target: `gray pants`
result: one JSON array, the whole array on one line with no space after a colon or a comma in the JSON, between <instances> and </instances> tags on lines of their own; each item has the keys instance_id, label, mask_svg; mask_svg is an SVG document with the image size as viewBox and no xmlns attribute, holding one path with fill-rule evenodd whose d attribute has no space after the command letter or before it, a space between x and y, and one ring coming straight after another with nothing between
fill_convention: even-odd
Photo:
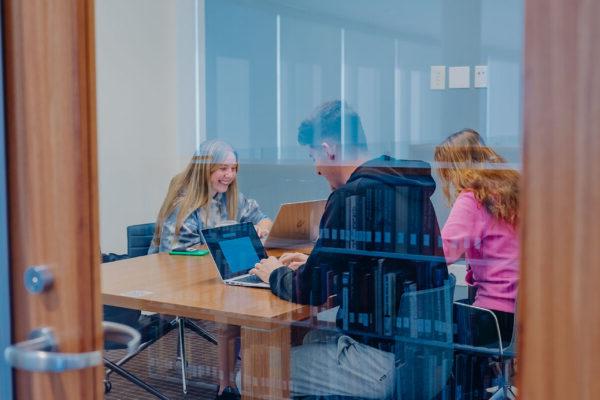
<instances>
[{"instance_id":1,"label":"gray pants","mask_svg":"<svg viewBox=\"0 0 600 400\"><path fill-rule=\"evenodd\" d=\"M292 348L291 355L292 362L291 375L291 387L292 395L336 395L378 399L387 399L393 397L395 377L394 355L360 343L349 337L339 333L323 331L313 331L308 333L304 339L303 345Z\"/></svg>"}]
</instances>

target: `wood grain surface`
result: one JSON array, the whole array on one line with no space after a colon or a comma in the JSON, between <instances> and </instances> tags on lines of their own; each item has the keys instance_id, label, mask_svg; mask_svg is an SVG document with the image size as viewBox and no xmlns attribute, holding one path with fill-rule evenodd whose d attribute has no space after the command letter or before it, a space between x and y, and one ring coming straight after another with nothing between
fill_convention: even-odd
<instances>
[{"instance_id":1,"label":"wood grain surface","mask_svg":"<svg viewBox=\"0 0 600 400\"><path fill-rule=\"evenodd\" d=\"M24 341L32 329L47 326L55 329L60 352L77 353L103 349L99 279L99 264L96 135L94 6L93 0L8 0L3 2L3 26L5 70L10 246L12 286L13 341ZM15 391L17 399L102 399L102 367L58 374L15 372ZM23 284L23 273L29 266L46 265L54 276L54 284L50 290L37 295L27 293Z\"/></svg>"},{"instance_id":2,"label":"wood grain surface","mask_svg":"<svg viewBox=\"0 0 600 400\"><path fill-rule=\"evenodd\" d=\"M598 71L600 60L600 2L593 0L566 1L554 0L526 0L525 91L522 208L522 247L520 297L519 390L522 399L596 399L600 390L600 292L597 287L600 280L600 254L596 248L600 232L600 156L600 75Z\"/></svg>"}]
</instances>

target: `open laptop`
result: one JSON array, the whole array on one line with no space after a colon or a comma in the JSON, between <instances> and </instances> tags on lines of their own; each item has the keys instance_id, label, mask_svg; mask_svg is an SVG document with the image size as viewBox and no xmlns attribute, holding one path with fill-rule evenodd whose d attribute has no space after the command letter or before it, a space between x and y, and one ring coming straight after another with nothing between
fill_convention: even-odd
<instances>
[{"instance_id":1,"label":"open laptop","mask_svg":"<svg viewBox=\"0 0 600 400\"><path fill-rule=\"evenodd\" d=\"M224 283L231 285L264 288L269 288L269 285L256 276L248 273L254 266L260 260L268 257L252 223L244 223L207 229L203 229L202 234L212 257L216 265L220 276Z\"/></svg>"},{"instance_id":2,"label":"open laptop","mask_svg":"<svg viewBox=\"0 0 600 400\"><path fill-rule=\"evenodd\" d=\"M264 243L264 247L269 248L299 248L312 247L318 238L319 228L319 224L325 208L326 200L314 200L282 204L276 217L270 232Z\"/></svg>"}]
</instances>

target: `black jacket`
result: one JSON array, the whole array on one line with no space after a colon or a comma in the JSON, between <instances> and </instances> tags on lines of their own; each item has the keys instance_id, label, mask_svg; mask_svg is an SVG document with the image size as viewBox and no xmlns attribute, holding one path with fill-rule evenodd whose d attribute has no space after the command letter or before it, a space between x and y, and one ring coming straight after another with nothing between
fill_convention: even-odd
<instances>
[{"instance_id":1,"label":"black jacket","mask_svg":"<svg viewBox=\"0 0 600 400\"><path fill-rule=\"evenodd\" d=\"M272 292L283 299L297 303L317 305L323 304L330 296L335 296L334 303L341 304L344 286L351 286L347 293L352 311L350 323L344 326L352 331L352 326L368 331L374 329L374 323L366 321L373 318L377 286L374 282L377 268L383 268L385 273L392 271L400 274L398 297L401 293L402 281L414 282L418 290L439 286L448 275L439 237L439 228L430 197L435 190L435 183L432 177L429 164L421 161L397 160L387 156L382 156L358 166L345 185L332 192L328 199L320 225L320 236L306 263L295 272L285 266L274 271L269 278ZM338 324L342 327L341 317L338 313ZM360 314L365 321L358 321Z\"/></svg>"}]
</instances>

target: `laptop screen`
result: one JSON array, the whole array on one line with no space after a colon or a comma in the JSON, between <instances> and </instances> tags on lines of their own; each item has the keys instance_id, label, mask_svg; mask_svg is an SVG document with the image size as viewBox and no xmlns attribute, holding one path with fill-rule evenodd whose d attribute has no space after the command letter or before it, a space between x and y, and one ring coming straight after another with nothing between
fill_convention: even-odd
<instances>
[{"instance_id":1,"label":"laptop screen","mask_svg":"<svg viewBox=\"0 0 600 400\"><path fill-rule=\"evenodd\" d=\"M221 275L224 280L248 273L260 259L267 258L266 253L252 223L245 223L202 230L202 234Z\"/></svg>"}]
</instances>

